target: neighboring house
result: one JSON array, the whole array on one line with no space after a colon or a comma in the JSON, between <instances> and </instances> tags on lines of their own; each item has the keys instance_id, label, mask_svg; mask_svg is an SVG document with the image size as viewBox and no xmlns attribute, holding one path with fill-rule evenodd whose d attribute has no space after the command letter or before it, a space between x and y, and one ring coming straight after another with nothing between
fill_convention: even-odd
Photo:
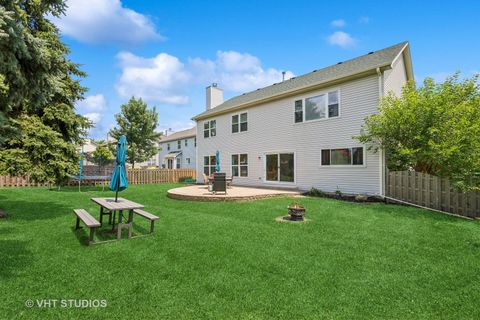
<instances>
[{"instance_id":1,"label":"neighboring house","mask_svg":"<svg viewBox=\"0 0 480 320\"><path fill-rule=\"evenodd\" d=\"M408 41L321 69L235 97L223 102L223 93L215 84L207 88L207 110L193 118L197 123L197 179L203 181L202 173L209 174L215 171L215 153L219 150L221 171L233 176L234 185L295 188L301 190L308 190L314 187L327 192L340 191L344 193L384 194L385 159L382 151L374 152L353 138L361 134L365 118L377 112L379 99L391 91L399 95L404 84L414 78Z\"/></svg>"},{"instance_id":2,"label":"neighboring house","mask_svg":"<svg viewBox=\"0 0 480 320\"><path fill-rule=\"evenodd\" d=\"M98 145L97 143L90 139L85 139L83 145L78 147L78 151L81 152L82 152L83 149L84 156L83 159L83 165L93 165L95 164L87 160L87 155L86 157L87 152L89 154L93 153L96 149Z\"/></svg>"},{"instance_id":3,"label":"neighboring house","mask_svg":"<svg viewBox=\"0 0 480 320\"><path fill-rule=\"evenodd\" d=\"M196 168L196 149L197 141L196 134L197 130L195 126L194 128L176 132L166 136L162 136L158 146L160 150L157 158L160 167L169 169L192 168Z\"/></svg>"}]
</instances>

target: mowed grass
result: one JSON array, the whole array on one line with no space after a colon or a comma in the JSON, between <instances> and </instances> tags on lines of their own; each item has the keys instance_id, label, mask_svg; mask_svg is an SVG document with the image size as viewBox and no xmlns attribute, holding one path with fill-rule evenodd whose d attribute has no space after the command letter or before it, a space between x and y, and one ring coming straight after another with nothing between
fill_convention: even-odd
<instances>
[{"instance_id":1,"label":"mowed grass","mask_svg":"<svg viewBox=\"0 0 480 320\"><path fill-rule=\"evenodd\" d=\"M358 204L318 198L297 198L307 208L308 224L277 223L274 218L284 214L292 198L276 198L245 202L204 203L173 200L166 197L166 190L179 185L132 185L121 196L146 205L146 210L160 216L153 236L92 246L85 246L87 235L86 229L75 232L72 208L85 208L98 219L98 208L89 198L96 196L110 196L114 193L92 189L80 193L74 188L63 188L59 191L42 188L0 189L0 206L9 213L8 219L0 221L0 319L373 319L475 319L480 317L480 228L478 223L413 208L381 204ZM98 299L107 301L107 306L98 308L53 308L25 307L26 299ZM149 223L137 216L135 233L148 232ZM102 239L114 237L101 235Z\"/></svg>"}]
</instances>

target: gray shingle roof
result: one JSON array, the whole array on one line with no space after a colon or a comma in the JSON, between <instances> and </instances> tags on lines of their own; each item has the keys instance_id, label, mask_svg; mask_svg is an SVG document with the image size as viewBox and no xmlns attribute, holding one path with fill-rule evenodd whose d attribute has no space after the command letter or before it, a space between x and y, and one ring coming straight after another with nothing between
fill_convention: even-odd
<instances>
[{"instance_id":1,"label":"gray shingle roof","mask_svg":"<svg viewBox=\"0 0 480 320\"><path fill-rule=\"evenodd\" d=\"M370 53L362 56L320 69L304 75L292 78L283 82L278 83L247 93L232 98L224 102L218 106L197 115L194 119L207 117L242 105L269 98L291 91L302 88L332 81L371 70L391 65L394 60L409 42L403 42L393 46Z\"/></svg>"},{"instance_id":2,"label":"gray shingle roof","mask_svg":"<svg viewBox=\"0 0 480 320\"><path fill-rule=\"evenodd\" d=\"M196 127L194 127L189 129L176 132L171 134L167 136L162 136L159 141L160 143L177 140L186 138L196 136Z\"/></svg>"}]
</instances>

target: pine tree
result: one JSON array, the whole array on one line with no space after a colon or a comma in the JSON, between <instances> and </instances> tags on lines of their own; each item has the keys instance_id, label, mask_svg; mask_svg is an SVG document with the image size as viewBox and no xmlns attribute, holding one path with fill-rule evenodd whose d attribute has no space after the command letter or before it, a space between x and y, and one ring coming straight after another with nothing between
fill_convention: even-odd
<instances>
[{"instance_id":1,"label":"pine tree","mask_svg":"<svg viewBox=\"0 0 480 320\"><path fill-rule=\"evenodd\" d=\"M45 0L41 1L29 0L1 0L0 6L0 172L14 175L27 174L37 181L61 182L67 175L78 171L78 156L75 145L81 143L81 138L92 125L86 118L76 114L74 106L77 101L82 98L86 90L80 83L80 78L85 76L77 64L70 61L67 56L70 51L60 39L59 30L47 19L49 15L58 17L64 13L66 6L64 0Z\"/></svg>"}]
</instances>

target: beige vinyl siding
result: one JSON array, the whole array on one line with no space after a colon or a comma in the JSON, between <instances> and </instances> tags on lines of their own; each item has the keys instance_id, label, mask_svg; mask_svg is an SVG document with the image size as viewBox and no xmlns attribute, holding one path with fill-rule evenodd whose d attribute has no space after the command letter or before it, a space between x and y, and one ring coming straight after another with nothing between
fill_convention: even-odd
<instances>
[{"instance_id":1,"label":"beige vinyl siding","mask_svg":"<svg viewBox=\"0 0 480 320\"><path fill-rule=\"evenodd\" d=\"M338 189L345 193L357 193L380 194L380 167L379 155L365 150L366 160L364 166L354 167L320 167L320 154L322 148L341 148L361 146L362 145L351 137L359 135L365 117L377 111L379 89L378 75L347 82L333 87L317 90L304 94L279 100L248 108L248 132L231 134L231 113L210 118L216 119L217 135L208 139L203 138L203 120L197 124L198 147L197 176L202 182L203 164L203 156L214 155L217 149L220 153L220 161L221 171L231 175L231 154L248 153L248 177L234 177L234 185L295 187L301 190L308 190L313 187L332 192ZM294 104L295 100L308 98L335 89L339 89L340 105L340 117L301 123L294 123ZM295 154L295 168L296 172L294 184L278 184L265 181L265 154L271 152L291 152Z\"/></svg>"},{"instance_id":2,"label":"beige vinyl siding","mask_svg":"<svg viewBox=\"0 0 480 320\"><path fill-rule=\"evenodd\" d=\"M392 91L395 95L400 96L402 92L402 88L407 81L407 77L403 55L402 53L395 62L392 69L385 71L384 76L384 89L385 95Z\"/></svg>"}]
</instances>

